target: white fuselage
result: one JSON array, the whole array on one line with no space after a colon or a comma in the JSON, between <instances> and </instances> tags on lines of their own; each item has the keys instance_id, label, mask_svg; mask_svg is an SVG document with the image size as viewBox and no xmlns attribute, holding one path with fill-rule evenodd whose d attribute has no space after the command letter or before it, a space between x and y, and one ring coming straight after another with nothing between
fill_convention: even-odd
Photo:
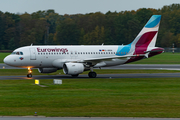
<instances>
[{"instance_id":1,"label":"white fuselage","mask_svg":"<svg viewBox=\"0 0 180 120\"><path fill-rule=\"evenodd\" d=\"M98 46L85 46L81 45L83 46L28 46L19 48L13 51L14 54L12 54L8 56L4 59L5 63L10 65L13 66L26 68L30 67L31 68L58 68L62 68L64 63L67 62L71 62L76 61L83 62L83 60L93 59L110 57L111 58L118 56L121 56L129 54L129 50L125 51L117 52L119 48L120 49L121 49L125 46L104 46L106 45ZM125 63L128 59L118 59L114 58L116 59L106 60L100 60L95 62L94 67L100 67L117 65ZM22 52L24 54L15 54L18 52Z\"/></svg>"}]
</instances>

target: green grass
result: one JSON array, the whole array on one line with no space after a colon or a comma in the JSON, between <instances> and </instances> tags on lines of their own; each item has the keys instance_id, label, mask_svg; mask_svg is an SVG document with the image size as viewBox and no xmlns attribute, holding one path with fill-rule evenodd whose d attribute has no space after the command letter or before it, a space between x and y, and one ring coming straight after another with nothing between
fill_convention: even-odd
<instances>
[{"instance_id":1,"label":"green grass","mask_svg":"<svg viewBox=\"0 0 180 120\"><path fill-rule=\"evenodd\" d=\"M41 84L48 87L41 87L34 84L34 80L4 80L0 81L0 115L13 115L17 116L32 115L36 112L40 115L47 116L66 116L77 117L81 116L86 117L155 117L180 118L180 83L179 85L180 78L123 78L119 79L71 79L63 80L63 85L53 85L53 80L40 80Z\"/></svg>"},{"instance_id":2,"label":"green grass","mask_svg":"<svg viewBox=\"0 0 180 120\"><path fill-rule=\"evenodd\" d=\"M3 63L3 59L8 55L12 53L0 53L0 63Z\"/></svg>"},{"instance_id":3,"label":"green grass","mask_svg":"<svg viewBox=\"0 0 180 120\"><path fill-rule=\"evenodd\" d=\"M180 118L180 78L131 78L109 79L97 79L99 78L91 79L75 79L69 79L63 80L63 85L53 85L53 80L40 80L40 84L47 86L48 87L41 87L37 85L34 85L34 80L0 80L0 116L22 116L33 115L36 111L38 115L49 116L58 116L65 117L63 116L74 117L147 117L176 118ZM162 53L164 54L147 59L134 63L136 64L179 64L178 62L180 54ZM180 71L158 70L100 70L96 69L97 74L110 74L133 73L159 73L180 72ZM0 69L0 76L5 75L27 75L27 69L19 69L15 70L11 69ZM56 75L60 73L63 74L62 70L49 74L44 75ZM33 75L43 75L35 69L33 70ZM2 62L2 58L3 54L0 54L0 59ZM89 72L85 72L82 74L86 74Z\"/></svg>"},{"instance_id":4,"label":"green grass","mask_svg":"<svg viewBox=\"0 0 180 120\"><path fill-rule=\"evenodd\" d=\"M97 72L97 74L120 74L135 73L179 73L180 71L180 70L119 70L103 69L94 69L95 72ZM17 75L27 75L28 71L27 69L0 69L0 76L6 76L10 75L8 76ZM47 74L41 73L39 73L37 69L33 69L33 70L32 74L35 75L59 75L64 74L63 71L64 70L59 70L56 72ZM81 74L87 74L90 72L88 71L84 72Z\"/></svg>"},{"instance_id":5,"label":"green grass","mask_svg":"<svg viewBox=\"0 0 180 120\"><path fill-rule=\"evenodd\" d=\"M180 56L180 53L174 53L176 54L168 53L164 53L157 55L153 57L146 59L131 63L134 64L180 64L180 58L179 60ZM4 60L5 56L9 55L11 53L0 53L0 63L3 63L3 58Z\"/></svg>"}]
</instances>

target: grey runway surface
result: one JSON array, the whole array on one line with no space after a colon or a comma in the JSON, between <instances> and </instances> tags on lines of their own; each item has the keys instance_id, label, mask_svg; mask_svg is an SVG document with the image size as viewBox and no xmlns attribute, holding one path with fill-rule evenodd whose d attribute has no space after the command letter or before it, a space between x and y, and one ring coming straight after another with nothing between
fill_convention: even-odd
<instances>
[{"instance_id":1,"label":"grey runway surface","mask_svg":"<svg viewBox=\"0 0 180 120\"><path fill-rule=\"evenodd\" d=\"M180 70L180 64L171 64L173 65L169 64L123 64L125 65L121 65L109 67L102 67L102 69L156 69L171 70ZM24 68L12 67L2 63L0 63L0 69L26 69Z\"/></svg>"},{"instance_id":2,"label":"grey runway surface","mask_svg":"<svg viewBox=\"0 0 180 120\"><path fill-rule=\"evenodd\" d=\"M137 73L139 74L98 74L97 77L98 78L112 79L115 78L162 78L173 77L178 78L180 77L180 73L141 73L143 74ZM74 78L68 75L35 75L31 78L27 78L25 74L24 76L0 76L0 80L13 80L28 79L82 79L86 78L91 79L95 79L93 78L89 78L88 75L79 75L79 76Z\"/></svg>"},{"instance_id":3,"label":"grey runway surface","mask_svg":"<svg viewBox=\"0 0 180 120\"><path fill-rule=\"evenodd\" d=\"M97 78L159 78L176 77L180 77L180 74L178 73L147 73L144 73L140 74L99 74L98 73ZM157 64L125 64L127 65L122 65L110 67L105 67L101 69L137 69L135 70L142 69L152 69L169 70L180 70L180 66L179 64L177 65L158 64ZM68 75L45 75L41 74L43 75L35 75L31 78L27 78L26 75L16 76L2 76L1 75L0 80L8 80L27 79L68 79L75 79ZM17 67L12 67L4 64L0 64L0 68L3 69L17 69ZM88 78L88 75L80 75L79 74L78 79L87 78ZM18 69L23 69L21 68L20 68Z\"/></svg>"},{"instance_id":4,"label":"grey runway surface","mask_svg":"<svg viewBox=\"0 0 180 120\"><path fill-rule=\"evenodd\" d=\"M152 69L167 70L180 70L180 64L123 64L125 65L121 65L109 67L104 67L101 69Z\"/></svg>"}]
</instances>

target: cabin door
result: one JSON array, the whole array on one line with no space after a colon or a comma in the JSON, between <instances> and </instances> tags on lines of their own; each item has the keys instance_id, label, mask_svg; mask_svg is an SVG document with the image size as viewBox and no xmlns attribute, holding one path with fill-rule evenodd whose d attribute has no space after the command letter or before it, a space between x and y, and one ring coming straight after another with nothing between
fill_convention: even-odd
<instances>
[{"instance_id":1,"label":"cabin door","mask_svg":"<svg viewBox=\"0 0 180 120\"><path fill-rule=\"evenodd\" d=\"M36 60L35 48L30 48L30 60Z\"/></svg>"}]
</instances>

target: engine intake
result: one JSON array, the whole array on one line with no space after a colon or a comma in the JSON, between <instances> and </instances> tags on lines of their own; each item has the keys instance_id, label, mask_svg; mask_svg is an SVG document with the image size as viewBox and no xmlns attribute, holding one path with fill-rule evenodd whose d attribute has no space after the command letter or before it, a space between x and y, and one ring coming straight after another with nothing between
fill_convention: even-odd
<instances>
[{"instance_id":1,"label":"engine intake","mask_svg":"<svg viewBox=\"0 0 180 120\"><path fill-rule=\"evenodd\" d=\"M84 66L82 63L65 63L63 66L63 72L66 74L72 75L76 75L81 73L84 72L85 67Z\"/></svg>"}]
</instances>

